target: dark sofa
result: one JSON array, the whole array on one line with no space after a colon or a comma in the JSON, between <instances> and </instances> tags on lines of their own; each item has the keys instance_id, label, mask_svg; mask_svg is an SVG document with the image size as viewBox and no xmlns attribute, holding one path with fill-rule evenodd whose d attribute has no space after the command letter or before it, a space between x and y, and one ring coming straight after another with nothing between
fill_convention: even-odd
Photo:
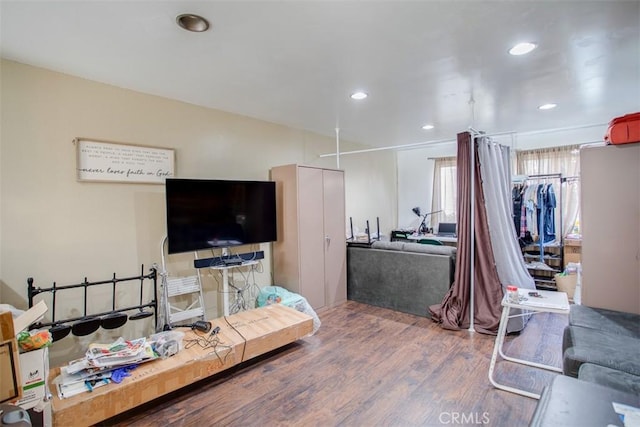
<instances>
[{"instance_id":1,"label":"dark sofa","mask_svg":"<svg viewBox=\"0 0 640 427\"><path fill-rule=\"evenodd\" d=\"M454 247L396 241L392 242L376 241L369 247L349 246L347 250L347 296L349 300L360 302L429 318L428 306L440 303L452 284L454 277L456 248Z\"/></svg>"},{"instance_id":2,"label":"dark sofa","mask_svg":"<svg viewBox=\"0 0 640 427\"><path fill-rule=\"evenodd\" d=\"M563 373L567 375L629 393L640 394L640 315L578 305L572 305L569 317L569 325L565 328L563 338Z\"/></svg>"},{"instance_id":3,"label":"dark sofa","mask_svg":"<svg viewBox=\"0 0 640 427\"><path fill-rule=\"evenodd\" d=\"M596 426L621 425L621 416L615 405L623 404L637 407L640 403L640 315L579 305L572 305L569 314L569 325L565 328L563 338L563 370L565 375L555 377L550 385L544 388L529 425L537 427L556 425Z\"/></svg>"}]
</instances>

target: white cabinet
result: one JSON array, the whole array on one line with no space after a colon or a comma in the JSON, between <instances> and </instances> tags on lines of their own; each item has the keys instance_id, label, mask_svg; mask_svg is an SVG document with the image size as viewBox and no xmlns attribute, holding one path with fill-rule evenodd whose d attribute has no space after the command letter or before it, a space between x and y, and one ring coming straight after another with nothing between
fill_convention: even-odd
<instances>
[{"instance_id":1,"label":"white cabinet","mask_svg":"<svg viewBox=\"0 0 640 427\"><path fill-rule=\"evenodd\" d=\"M334 306L346 300L346 265L344 171L296 165L287 165L271 168L271 179L276 182L278 228L278 240L273 244L274 284L304 296L314 309Z\"/></svg>"},{"instance_id":2,"label":"white cabinet","mask_svg":"<svg viewBox=\"0 0 640 427\"><path fill-rule=\"evenodd\" d=\"M582 304L597 307L640 314L640 143L616 146L590 147L581 149L580 155L582 252Z\"/></svg>"}]
</instances>

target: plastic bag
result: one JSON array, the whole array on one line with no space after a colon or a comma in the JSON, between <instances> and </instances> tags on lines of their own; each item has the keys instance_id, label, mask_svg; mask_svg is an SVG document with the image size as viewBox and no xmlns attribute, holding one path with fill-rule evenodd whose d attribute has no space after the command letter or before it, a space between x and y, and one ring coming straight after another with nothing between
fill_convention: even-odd
<instances>
[{"instance_id":1,"label":"plastic bag","mask_svg":"<svg viewBox=\"0 0 640 427\"><path fill-rule=\"evenodd\" d=\"M313 330L311 334L312 335L318 330L321 325L320 320L316 313L308 302L303 296L289 291L281 287L275 286L262 287L256 299L256 307L260 307L273 304L280 303L287 306L309 315L313 318Z\"/></svg>"},{"instance_id":2,"label":"plastic bag","mask_svg":"<svg viewBox=\"0 0 640 427\"><path fill-rule=\"evenodd\" d=\"M156 333L150 336L150 341L155 352L163 359L177 354L183 347L182 340L185 334L181 331L173 330Z\"/></svg>"}]
</instances>

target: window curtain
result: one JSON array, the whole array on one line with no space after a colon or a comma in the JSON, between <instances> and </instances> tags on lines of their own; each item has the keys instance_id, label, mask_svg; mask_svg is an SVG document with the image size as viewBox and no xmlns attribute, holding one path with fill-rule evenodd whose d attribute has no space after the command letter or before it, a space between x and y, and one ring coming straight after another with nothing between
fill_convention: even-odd
<instances>
[{"instance_id":1,"label":"window curtain","mask_svg":"<svg viewBox=\"0 0 640 427\"><path fill-rule=\"evenodd\" d=\"M445 329L459 330L470 327L470 289L471 265L474 264L474 329L479 332L493 334L497 333L501 312L501 302L503 293L495 264L495 260L490 240L484 201L477 150L474 151L476 169L470 175L470 152L476 145L472 143L470 132L458 133L457 164L457 204L458 244L454 282L440 304L429 306L430 317ZM474 203L475 221L475 243L470 231L471 215L471 203ZM471 179L474 179L475 201L470 198ZM471 244L475 244L474 259L471 259Z\"/></svg>"},{"instance_id":2,"label":"window curtain","mask_svg":"<svg viewBox=\"0 0 640 427\"><path fill-rule=\"evenodd\" d=\"M525 264L518 241L512 218L511 175L510 148L492 141L488 138L482 137L476 141L482 179L483 193L485 197L485 206L490 239L494 254L496 270L504 293L506 286L512 284L520 288L536 290L535 283ZM519 316L509 319L507 326L508 333L522 330L526 324L529 316Z\"/></svg>"},{"instance_id":3,"label":"window curtain","mask_svg":"<svg viewBox=\"0 0 640 427\"><path fill-rule=\"evenodd\" d=\"M560 173L564 177L572 178L562 183L560 188L556 188L556 193L562 190L562 205L563 219L556 218L556 225L561 220L563 236L579 231L580 181L573 177L578 177L580 173L580 158L578 145L567 146L518 151L516 156L518 174L531 175L551 174ZM559 216L559 210L556 210L556 215Z\"/></svg>"},{"instance_id":4,"label":"window curtain","mask_svg":"<svg viewBox=\"0 0 640 427\"><path fill-rule=\"evenodd\" d=\"M442 211L429 217L431 227L437 231L439 222L456 222L456 210L457 200L456 196L457 178L457 157L435 158L434 169L433 191L431 212Z\"/></svg>"}]
</instances>

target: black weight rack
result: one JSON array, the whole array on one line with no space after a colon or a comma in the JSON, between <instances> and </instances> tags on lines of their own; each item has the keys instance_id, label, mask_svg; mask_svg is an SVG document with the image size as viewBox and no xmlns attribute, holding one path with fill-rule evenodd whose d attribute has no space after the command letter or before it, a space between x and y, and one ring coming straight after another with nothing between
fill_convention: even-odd
<instances>
[{"instance_id":1,"label":"black weight rack","mask_svg":"<svg viewBox=\"0 0 640 427\"><path fill-rule=\"evenodd\" d=\"M135 320L154 316L154 326L157 330L158 317L157 302L157 270L155 266L151 268L149 273L145 274L144 265L142 265L140 275L136 276L118 278L114 272L111 279L89 282L86 277L81 283L61 286L54 281L52 287L44 288L34 286L34 280L31 276L27 279L28 287L28 303L30 309L34 304L34 297L42 293L51 293L52 307L52 322L37 322L31 325L29 329L52 328L69 328L71 323L78 323L108 317L128 312L137 311L129 315L127 320ZM56 319L56 292L78 288L84 288L84 307L83 316L60 319ZM98 313L87 314L87 288L102 285L112 285L112 310ZM139 304L122 308L116 308L116 285L122 282L134 282L139 280L140 290ZM144 287L145 281L152 281L153 293L151 300L143 303Z\"/></svg>"}]
</instances>

